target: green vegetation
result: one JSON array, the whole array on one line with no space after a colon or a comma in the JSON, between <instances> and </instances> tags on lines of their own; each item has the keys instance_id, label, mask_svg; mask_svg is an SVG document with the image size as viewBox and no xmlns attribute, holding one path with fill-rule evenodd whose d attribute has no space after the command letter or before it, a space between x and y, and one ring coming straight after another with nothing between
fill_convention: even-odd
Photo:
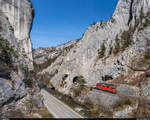
<instances>
[{"instance_id":1,"label":"green vegetation","mask_svg":"<svg viewBox=\"0 0 150 120\"><path fill-rule=\"evenodd\" d=\"M61 53L62 56L66 56L66 55L74 46L74 44L73 44L69 46L64 48L62 52Z\"/></svg>"},{"instance_id":2,"label":"green vegetation","mask_svg":"<svg viewBox=\"0 0 150 120\"><path fill-rule=\"evenodd\" d=\"M145 16L143 9L143 7L140 12L140 18L136 21L136 25L137 27L140 23L140 28L139 26L138 31L145 30L143 29L147 27L150 26L150 12L149 10Z\"/></svg>"},{"instance_id":3,"label":"green vegetation","mask_svg":"<svg viewBox=\"0 0 150 120\"><path fill-rule=\"evenodd\" d=\"M80 96L81 92L86 89L85 86L81 85L78 85L77 87L73 89L74 96L76 97Z\"/></svg>"},{"instance_id":4,"label":"green vegetation","mask_svg":"<svg viewBox=\"0 0 150 120\"><path fill-rule=\"evenodd\" d=\"M115 46L113 50L113 53L116 54L120 51L123 51L131 45L133 41L133 37L132 39L134 32L135 29L131 27L130 27L128 31L124 31L121 35L119 40L118 34L117 36L116 34L115 45Z\"/></svg>"},{"instance_id":5,"label":"green vegetation","mask_svg":"<svg viewBox=\"0 0 150 120\"><path fill-rule=\"evenodd\" d=\"M36 72L39 72L46 68L48 67L46 66L50 66L53 62L54 63L56 59L57 59L59 55L58 55L54 57L49 59L44 63L40 64L35 64L37 63L33 62L34 66Z\"/></svg>"},{"instance_id":6,"label":"green vegetation","mask_svg":"<svg viewBox=\"0 0 150 120\"><path fill-rule=\"evenodd\" d=\"M117 54L120 50L120 39L119 39L117 34L115 41L115 47L113 51L114 54Z\"/></svg>"},{"instance_id":7,"label":"green vegetation","mask_svg":"<svg viewBox=\"0 0 150 120\"><path fill-rule=\"evenodd\" d=\"M115 23L116 22L114 18L112 18L109 20L113 23Z\"/></svg>"},{"instance_id":8,"label":"green vegetation","mask_svg":"<svg viewBox=\"0 0 150 120\"><path fill-rule=\"evenodd\" d=\"M101 113L105 113L104 114L108 116L106 117L112 117L112 113L107 111L102 111L104 110L99 109L99 107L96 107L89 103L90 104L85 103L87 104L80 103L75 100L69 95L64 95L61 93L57 91L52 90L48 90L48 92L49 92L53 95L58 99L66 104L76 111L76 108L79 107L83 109L78 113L85 117L90 118L98 118Z\"/></svg>"},{"instance_id":9,"label":"green vegetation","mask_svg":"<svg viewBox=\"0 0 150 120\"><path fill-rule=\"evenodd\" d=\"M8 40L5 39L0 36L0 50L3 50L1 51L6 53L6 55L11 56L12 53L14 56L14 57L18 57L18 55L17 55L15 50L13 49Z\"/></svg>"},{"instance_id":10,"label":"green vegetation","mask_svg":"<svg viewBox=\"0 0 150 120\"><path fill-rule=\"evenodd\" d=\"M64 87L67 83L63 80L61 84L60 83L60 87L64 88Z\"/></svg>"},{"instance_id":11,"label":"green vegetation","mask_svg":"<svg viewBox=\"0 0 150 120\"><path fill-rule=\"evenodd\" d=\"M104 28L106 24L104 21L101 21L100 24L101 28Z\"/></svg>"},{"instance_id":12,"label":"green vegetation","mask_svg":"<svg viewBox=\"0 0 150 120\"><path fill-rule=\"evenodd\" d=\"M124 31L121 36L122 46L123 51L124 50L132 44L132 39L134 32L134 30L130 27L128 31Z\"/></svg>"},{"instance_id":13,"label":"green vegetation","mask_svg":"<svg viewBox=\"0 0 150 120\"><path fill-rule=\"evenodd\" d=\"M13 59L14 57L18 57L16 53L12 47L10 45L8 41L4 39L0 36L0 59L2 62L4 66L3 65L3 70L5 65L5 69L10 70L8 71L12 70L16 70L15 69L12 63L13 63Z\"/></svg>"},{"instance_id":14,"label":"green vegetation","mask_svg":"<svg viewBox=\"0 0 150 120\"><path fill-rule=\"evenodd\" d=\"M148 51L144 52L144 59L150 59L150 50L146 50Z\"/></svg>"},{"instance_id":15,"label":"green vegetation","mask_svg":"<svg viewBox=\"0 0 150 120\"><path fill-rule=\"evenodd\" d=\"M113 48L114 47L110 46L109 55L111 55L113 50Z\"/></svg>"},{"instance_id":16,"label":"green vegetation","mask_svg":"<svg viewBox=\"0 0 150 120\"><path fill-rule=\"evenodd\" d=\"M30 70L29 73L29 74L33 75L31 74L35 74L34 70Z\"/></svg>"},{"instance_id":17,"label":"green vegetation","mask_svg":"<svg viewBox=\"0 0 150 120\"><path fill-rule=\"evenodd\" d=\"M28 78L25 82L25 83L28 87L32 87L33 81L31 78Z\"/></svg>"},{"instance_id":18,"label":"green vegetation","mask_svg":"<svg viewBox=\"0 0 150 120\"><path fill-rule=\"evenodd\" d=\"M127 105L131 105L131 101L128 99L124 101L124 104Z\"/></svg>"},{"instance_id":19,"label":"green vegetation","mask_svg":"<svg viewBox=\"0 0 150 120\"><path fill-rule=\"evenodd\" d=\"M103 43L98 51L98 58L103 58L105 54L106 48L104 43Z\"/></svg>"},{"instance_id":20,"label":"green vegetation","mask_svg":"<svg viewBox=\"0 0 150 120\"><path fill-rule=\"evenodd\" d=\"M127 99L118 104L117 109L119 108L123 108L125 104L126 105L131 105L132 103L130 99Z\"/></svg>"},{"instance_id":21,"label":"green vegetation","mask_svg":"<svg viewBox=\"0 0 150 120\"><path fill-rule=\"evenodd\" d=\"M13 50L11 49L8 41L2 38L0 38L0 48L2 52L1 51L2 54L1 59L7 63L10 63L11 61L11 56L10 52Z\"/></svg>"},{"instance_id":22,"label":"green vegetation","mask_svg":"<svg viewBox=\"0 0 150 120\"><path fill-rule=\"evenodd\" d=\"M58 73L58 69L56 69L54 74L57 74Z\"/></svg>"},{"instance_id":23,"label":"green vegetation","mask_svg":"<svg viewBox=\"0 0 150 120\"><path fill-rule=\"evenodd\" d=\"M137 27L139 32L140 31L149 26L150 24L150 12L149 12L145 15L143 11L143 9L141 9L140 16L140 18L135 21L135 25L134 28L130 26L129 30L122 32L121 37L120 35L120 39L119 39L117 34L115 41L116 42L115 46L113 50L113 53L116 54L120 51L123 51L130 46L133 42L133 35ZM100 56L104 55L103 54L103 52L99 52L101 53ZM112 48L111 48L109 53L111 54Z\"/></svg>"},{"instance_id":24,"label":"green vegetation","mask_svg":"<svg viewBox=\"0 0 150 120\"><path fill-rule=\"evenodd\" d=\"M149 26L150 24L150 12L147 12L146 16L143 11L143 9L141 9L140 16L140 18L136 20L134 28L132 27L129 28L129 30L122 32L121 37L120 35L120 39L119 39L117 34L116 38L115 42L116 41L115 47L113 51L114 54L116 54L121 50L123 51L124 50L130 46L133 42L133 36L134 32L136 29L137 27L139 32L140 31ZM140 25L139 27L137 26Z\"/></svg>"},{"instance_id":25,"label":"green vegetation","mask_svg":"<svg viewBox=\"0 0 150 120\"><path fill-rule=\"evenodd\" d=\"M33 58L35 59L37 59L43 56L40 55L38 55Z\"/></svg>"},{"instance_id":26,"label":"green vegetation","mask_svg":"<svg viewBox=\"0 0 150 120\"><path fill-rule=\"evenodd\" d=\"M44 108L39 109L38 113L43 117L41 118L54 118L52 114L50 114L46 107L42 107Z\"/></svg>"}]
</instances>

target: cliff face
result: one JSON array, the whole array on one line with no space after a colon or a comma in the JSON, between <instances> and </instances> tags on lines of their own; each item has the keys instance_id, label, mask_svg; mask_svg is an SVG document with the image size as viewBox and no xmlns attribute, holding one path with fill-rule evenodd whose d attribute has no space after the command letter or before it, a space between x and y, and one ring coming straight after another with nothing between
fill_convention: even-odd
<instances>
[{"instance_id":1,"label":"cliff face","mask_svg":"<svg viewBox=\"0 0 150 120\"><path fill-rule=\"evenodd\" d=\"M81 102L85 102L87 98L91 103L102 106L108 110L113 110L119 102L120 103L124 98L120 94L131 96L140 97L142 94L142 98L148 99L150 98L149 83L149 62L150 54L149 56L150 44L150 0L119 0L115 11L111 19L106 22L102 21L90 26L85 33L81 39L69 49L63 49L64 52L60 53L59 56L54 56L48 60L53 62L40 70L37 74L38 78L48 84L54 87L61 92L70 95L75 99ZM85 89L81 89L79 90L80 83L78 83L78 88L75 84L78 82L84 81L86 86L95 86L99 82L106 82L116 84L117 88L119 94L111 95L105 92L97 92L93 90L89 91ZM114 113L114 116L122 116L123 111ZM136 104L130 110L137 108ZM87 91L83 96L82 91ZM79 91L77 96L76 94L77 88ZM127 117L128 113L123 114ZM43 60L40 56L37 58ZM38 60L35 57L35 61ZM38 51L35 53L38 54ZM52 58L57 57L54 59ZM51 52L48 53L51 54Z\"/></svg>"},{"instance_id":2,"label":"cliff face","mask_svg":"<svg viewBox=\"0 0 150 120\"><path fill-rule=\"evenodd\" d=\"M29 88L33 82L29 75L29 71L33 70L32 48L32 45L30 39L30 31L31 31L34 14L33 8L31 2L28 0L0 0L0 109L0 117L4 116L2 115L10 114L14 115L13 112L19 110L20 107L22 107L21 112L24 112L23 104L21 104L24 99L22 100L23 97L29 98L30 94L29 95L29 90L33 91ZM36 89L36 84L35 87Z\"/></svg>"},{"instance_id":3,"label":"cliff face","mask_svg":"<svg viewBox=\"0 0 150 120\"><path fill-rule=\"evenodd\" d=\"M86 31L81 39L77 40L75 44L72 44L66 48L65 47L56 55L51 56L48 60L45 59L49 52L50 56L54 52L58 52L54 50L47 52L46 56L40 49L34 51L34 55L35 67L39 69L37 72L37 78L46 83L48 87L53 87L62 93L70 95L77 101L84 103L88 103L101 106L106 110L113 111L113 117L129 117L128 113L132 113L132 116L145 116L149 114L148 112L140 113L143 106L141 106L141 101L149 100L150 96L149 71L150 66L149 65L150 53L149 55L150 47L150 0L119 0L115 11L111 19L106 22L102 21L92 25ZM95 87L96 83L101 82L112 83L116 85L117 91L117 95L110 94L106 92L91 90L87 89L88 85L89 86ZM131 99L131 95L133 99L136 99L136 102L132 102L130 107L121 108L117 109L118 104L122 104L125 99ZM45 67L41 67L45 63L49 63ZM53 49L51 48L42 49L44 51L47 49ZM82 85L84 82L84 88ZM36 61L40 60L40 62Z\"/></svg>"},{"instance_id":4,"label":"cliff face","mask_svg":"<svg viewBox=\"0 0 150 120\"><path fill-rule=\"evenodd\" d=\"M5 0L0 0L0 10L1 14L5 15L5 16L9 23L10 23L11 29L14 33L13 33L15 38L18 40L12 44L17 44L21 48L25 55L27 55L28 61L28 68L29 66L32 70L33 69L32 58L32 45L30 39L30 33L32 26L33 19L34 15L34 11L31 2L28 0L22 0L24 1L18 0L9 0L3 1ZM4 33L1 34L5 37L9 35L4 35ZM11 43L12 43L12 40L8 39ZM7 32L6 34L8 34Z\"/></svg>"}]
</instances>

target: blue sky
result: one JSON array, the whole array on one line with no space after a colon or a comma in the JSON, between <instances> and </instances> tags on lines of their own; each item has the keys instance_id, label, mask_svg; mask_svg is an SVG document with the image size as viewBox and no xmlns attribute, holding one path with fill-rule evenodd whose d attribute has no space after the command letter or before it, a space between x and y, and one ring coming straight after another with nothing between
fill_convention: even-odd
<instances>
[{"instance_id":1,"label":"blue sky","mask_svg":"<svg viewBox=\"0 0 150 120\"><path fill-rule=\"evenodd\" d=\"M33 4L35 11L35 17L32 30L31 33L31 38L33 46L33 48L43 47L47 47L56 46L67 42L73 40L80 38L89 26L91 24L95 21L97 22L102 20L107 21L112 15L115 9L118 0L31 0Z\"/></svg>"}]
</instances>

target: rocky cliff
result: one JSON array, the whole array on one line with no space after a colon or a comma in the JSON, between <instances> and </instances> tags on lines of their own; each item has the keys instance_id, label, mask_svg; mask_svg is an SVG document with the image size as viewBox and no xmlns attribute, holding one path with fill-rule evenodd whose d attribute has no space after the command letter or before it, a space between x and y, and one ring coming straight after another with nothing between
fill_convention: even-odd
<instances>
[{"instance_id":1,"label":"rocky cliff","mask_svg":"<svg viewBox=\"0 0 150 120\"><path fill-rule=\"evenodd\" d=\"M16 0L9 0L3 1L5 0L0 0L0 12L2 17L2 14L6 18L10 25L10 32L13 32L15 39L17 39L18 40L13 42L11 39L11 44L18 44L21 49L22 53L23 51L25 56L26 54L27 58L27 63L29 68L33 69L32 58L32 47L30 39L30 33L32 26L33 19L34 15L34 11L31 2L28 0L22 0L24 1ZM6 36L10 37L6 34L8 34L8 32L6 33L2 32L2 36L9 40Z\"/></svg>"},{"instance_id":2,"label":"rocky cliff","mask_svg":"<svg viewBox=\"0 0 150 120\"><path fill-rule=\"evenodd\" d=\"M92 104L101 106L107 110L112 111L114 117L119 117L144 116L148 116L149 112L147 109L148 104L145 105L146 112L142 113L143 101L148 101L150 97L150 87L149 80L150 72L149 74L150 65L150 60L150 0L119 0L115 11L111 19L106 22L102 21L92 25L87 29L82 38L78 40L75 44L71 44L71 47L66 48L62 49L59 55L55 55L47 60L46 60L49 64L45 67L41 68L39 66L44 64L37 63L36 67L41 69L37 73L38 78L59 91L64 94L70 95L76 100L82 103L89 101ZM117 87L117 94L113 95L106 92L85 89L89 86L95 86L99 82L114 83ZM126 106L121 108L120 105L127 98L133 100L132 104ZM40 59L45 62L45 57L40 57L45 54L41 51L39 56L37 56L39 50L36 51L35 58L35 62ZM49 56L54 52L49 51ZM80 87L84 82L84 86ZM130 103L129 101L126 103Z\"/></svg>"},{"instance_id":3,"label":"rocky cliff","mask_svg":"<svg viewBox=\"0 0 150 120\"><path fill-rule=\"evenodd\" d=\"M34 11L31 2L28 0L0 0L0 109L0 118L4 115L10 114L14 115L13 113L16 111L24 112L23 104L21 104L21 103L26 101L21 99L23 98L28 98L32 95L28 93L30 92L28 91L32 91L29 87L31 88L32 80L29 74L31 70L33 70L32 48L32 45L30 39L30 31L31 31L34 14Z\"/></svg>"}]
</instances>

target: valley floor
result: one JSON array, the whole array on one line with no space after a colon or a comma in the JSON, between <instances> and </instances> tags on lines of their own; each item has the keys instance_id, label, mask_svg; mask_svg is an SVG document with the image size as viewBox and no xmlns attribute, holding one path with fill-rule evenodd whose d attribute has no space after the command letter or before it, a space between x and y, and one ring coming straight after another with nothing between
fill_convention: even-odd
<instances>
[{"instance_id":1,"label":"valley floor","mask_svg":"<svg viewBox=\"0 0 150 120\"><path fill-rule=\"evenodd\" d=\"M43 88L41 91L42 96L43 94L44 102L45 106L48 108L49 112L51 112L55 118L83 118L83 117L74 111L69 107L60 101L45 90Z\"/></svg>"}]
</instances>

